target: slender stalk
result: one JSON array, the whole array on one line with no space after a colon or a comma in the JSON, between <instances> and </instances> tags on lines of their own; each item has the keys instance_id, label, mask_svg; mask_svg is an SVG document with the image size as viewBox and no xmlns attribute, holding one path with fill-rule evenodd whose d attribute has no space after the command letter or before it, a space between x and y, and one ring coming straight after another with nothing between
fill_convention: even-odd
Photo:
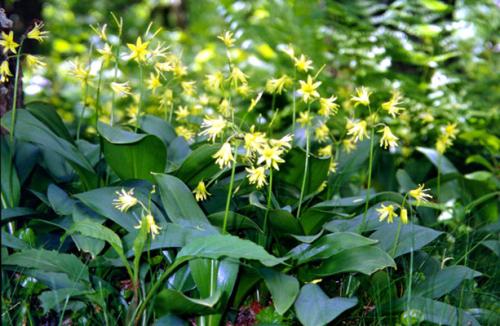
<instances>
[{"instance_id":1,"label":"slender stalk","mask_svg":"<svg viewBox=\"0 0 500 326\"><path fill-rule=\"evenodd\" d=\"M142 107L142 103L144 99L144 85L143 68L141 63L139 63L140 81L140 97L138 105L138 110L137 115L135 121L135 126L134 130L136 133L139 126L139 120L141 113Z\"/></svg>"},{"instance_id":2,"label":"slender stalk","mask_svg":"<svg viewBox=\"0 0 500 326\"><path fill-rule=\"evenodd\" d=\"M295 96L296 90L296 79L297 71L295 67L294 70L293 86L292 97L292 135L295 136L295 132L296 116L296 100Z\"/></svg>"},{"instance_id":3,"label":"slender stalk","mask_svg":"<svg viewBox=\"0 0 500 326\"><path fill-rule=\"evenodd\" d=\"M170 107L168 121L170 123L172 122L173 110L174 112L173 107L173 99L170 105Z\"/></svg>"},{"instance_id":4,"label":"slender stalk","mask_svg":"<svg viewBox=\"0 0 500 326\"><path fill-rule=\"evenodd\" d=\"M267 199L267 205L264 219L263 230L264 235L267 239L268 219L269 212L271 208L272 191L273 179L273 171L272 166L269 170L270 174L269 175L268 194Z\"/></svg>"},{"instance_id":5,"label":"slender stalk","mask_svg":"<svg viewBox=\"0 0 500 326\"><path fill-rule=\"evenodd\" d=\"M88 80L85 80L85 86L83 96L83 106L80 112L80 113L77 126L76 139L78 141L80 137L81 126L84 115L87 105L87 98L88 94L89 82ZM89 71L88 73L88 77L90 77L90 68L93 49L93 44L90 45L89 52L88 67Z\"/></svg>"},{"instance_id":6,"label":"slender stalk","mask_svg":"<svg viewBox=\"0 0 500 326\"><path fill-rule=\"evenodd\" d=\"M224 218L223 225L222 233L225 234L227 233L227 221L229 213L230 202L231 202L233 188L234 182L235 171L237 158L237 146L235 146L235 151L234 160L232 165L230 181L229 188L227 196L226 203Z\"/></svg>"},{"instance_id":7,"label":"slender stalk","mask_svg":"<svg viewBox=\"0 0 500 326\"><path fill-rule=\"evenodd\" d=\"M296 217L299 218L300 216L303 198L304 196L305 188L307 179L307 175L309 166L310 146L309 126L308 125L305 127L306 139L306 155L302 182L299 200ZM310 104L309 102L308 109L308 114L310 110Z\"/></svg>"},{"instance_id":8,"label":"slender stalk","mask_svg":"<svg viewBox=\"0 0 500 326\"><path fill-rule=\"evenodd\" d=\"M116 82L119 68L120 49L121 45L121 29L118 37L119 37L117 46L115 54L115 58L114 73L113 82ZM115 96L115 92L113 91L111 95L111 104L110 121L110 125L113 126L114 122L114 112Z\"/></svg>"},{"instance_id":9,"label":"slender stalk","mask_svg":"<svg viewBox=\"0 0 500 326\"><path fill-rule=\"evenodd\" d=\"M103 70L104 62L102 62L99 72L97 88L96 93L96 99L95 126L96 131L97 130L97 126L99 119L101 106L100 108L100 98L101 90L102 74Z\"/></svg>"},{"instance_id":10,"label":"slender stalk","mask_svg":"<svg viewBox=\"0 0 500 326\"><path fill-rule=\"evenodd\" d=\"M372 175L373 158L374 144L374 128L371 128L370 139L369 159L368 176L367 187L366 192L365 203L365 207L363 215L362 222L360 226L360 233L364 232L365 227L368 208L369 204Z\"/></svg>"},{"instance_id":11,"label":"slender stalk","mask_svg":"<svg viewBox=\"0 0 500 326\"><path fill-rule=\"evenodd\" d=\"M436 198L439 203L440 196L440 192L441 174L441 167L442 155L441 153L438 157L438 166L437 183L437 194Z\"/></svg>"},{"instance_id":12,"label":"slender stalk","mask_svg":"<svg viewBox=\"0 0 500 326\"><path fill-rule=\"evenodd\" d=\"M14 147L14 138L15 124L17 108L17 100L18 90L19 74L20 60L22 49L23 44L25 39L24 36L21 39L20 44L16 57L16 62L14 82L14 91L12 107L11 126L10 133L11 153L13 157Z\"/></svg>"},{"instance_id":13,"label":"slender stalk","mask_svg":"<svg viewBox=\"0 0 500 326\"><path fill-rule=\"evenodd\" d=\"M402 225L402 221L401 218L399 219L398 228L396 234L395 239L391 253L391 256L394 257L396 251ZM401 209L404 209L408 193L406 193L404 197L401 205Z\"/></svg>"},{"instance_id":14,"label":"slender stalk","mask_svg":"<svg viewBox=\"0 0 500 326\"><path fill-rule=\"evenodd\" d=\"M407 311L409 312L411 308L412 286L413 273L414 249L414 240L413 223L410 225L411 229L411 238L410 265L408 285L407 306ZM408 312L407 321L409 326L411 324L410 319L411 321L411 317L409 313ZM410 206L410 219L412 215L412 210Z\"/></svg>"}]
</instances>

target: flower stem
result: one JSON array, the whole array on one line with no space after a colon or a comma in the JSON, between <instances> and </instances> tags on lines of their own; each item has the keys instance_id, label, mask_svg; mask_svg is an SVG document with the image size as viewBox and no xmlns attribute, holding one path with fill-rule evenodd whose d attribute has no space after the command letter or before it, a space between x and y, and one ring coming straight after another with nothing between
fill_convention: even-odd
<instances>
[{"instance_id":1,"label":"flower stem","mask_svg":"<svg viewBox=\"0 0 500 326\"><path fill-rule=\"evenodd\" d=\"M292 135L296 136L295 135L295 131L296 117L296 100L295 96L296 90L296 79L297 71L295 67L294 69L293 87L292 98L293 103L292 106Z\"/></svg>"},{"instance_id":2,"label":"flower stem","mask_svg":"<svg viewBox=\"0 0 500 326\"><path fill-rule=\"evenodd\" d=\"M20 40L20 44L17 55L16 56L16 62L14 82L14 90L12 108L11 124L10 135L11 153L13 158L14 148L14 138L15 124L17 108L17 100L18 90L19 74L20 60L22 48L24 41L24 37Z\"/></svg>"},{"instance_id":3,"label":"flower stem","mask_svg":"<svg viewBox=\"0 0 500 326\"><path fill-rule=\"evenodd\" d=\"M364 232L365 227L368 208L369 204L370 194L372 175L373 157L374 145L374 128L371 128L370 141L369 158L368 177L366 193L365 202L365 206L361 225L360 226L360 233Z\"/></svg>"},{"instance_id":4,"label":"flower stem","mask_svg":"<svg viewBox=\"0 0 500 326\"><path fill-rule=\"evenodd\" d=\"M441 167L442 155L441 153L438 157L438 164L437 185L437 191L436 198L439 203L440 196L440 192L441 174Z\"/></svg>"},{"instance_id":5,"label":"flower stem","mask_svg":"<svg viewBox=\"0 0 500 326\"><path fill-rule=\"evenodd\" d=\"M80 138L80 134L82 121L84 117L84 115L87 105L87 98L89 85L89 81L87 78L85 81L85 86L83 96L83 106L80 112L80 114L77 125L76 138L77 142ZM89 58L88 62L89 76L90 74L90 68L93 49L93 45L92 43L89 49Z\"/></svg>"},{"instance_id":6,"label":"flower stem","mask_svg":"<svg viewBox=\"0 0 500 326\"><path fill-rule=\"evenodd\" d=\"M395 239L391 253L391 256L394 257L395 255L399 239L401 229L402 225L402 221L400 217L398 227L396 234ZM404 209L406 201L406 199L408 195L408 193L406 193L403 199L401 206L401 210Z\"/></svg>"},{"instance_id":7,"label":"flower stem","mask_svg":"<svg viewBox=\"0 0 500 326\"><path fill-rule=\"evenodd\" d=\"M299 200L296 217L299 218L300 216L302 203L304 195L307 178L307 175L309 166L310 146L310 142L309 127L307 124L305 128L306 138L306 155L302 182ZM308 114L310 109L310 104L309 102L308 109Z\"/></svg>"},{"instance_id":8,"label":"flower stem","mask_svg":"<svg viewBox=\"0 0 500 326\"><path fill-rule=\"evenodd\" d=\"M100 100L101 88L102 76L104 61L101 65L99 72L97 88L96 93L96 99L95 126L96 131L97 130L97 126L99 119L101 106L100 108Z\"/></svg>"},{"instance_id":9,"label":"flower stem","mask_svg":"<svg viewBox=\"0 0 500 326\"><path fill-rule=\"evenodd\" d=\"M268 218L269 212L271 208L272 191L273 177L273 173L272 166L269 170L270 174L269 175L268 194L267 199L267 205L264 219L263 230L264 235L267 239L268 222Z\"/></svg>"},{"instance_id":10,"label":"flower stem","mask_svg":"<svg viewBox=\"0 0 500 326\"><path fill-rule=\"evenodd\" d=\"M139 121L141 113L142 105L144 94L144 87L143 68L141 63L139 63L140 81L140 97L138 105L138 110L137 115L135 121L135 126L134 130L136 133L139 126Z\"/></svg>"},{"instance_id":11,"label":"flower stem","mask_svg":"<svg viewBox=\"0 0 500 326\"><path fill-rule=\"evenodd\" d=\"M237 156L237 147L236 145L235 150L234 160L232 165L230 181L229 188L227 196L226 203L224 218L223 225L222 234L226 234L227 226L227 221L229 213L229 209L231 200L233 187L234 183L235 172Z\"/></svg>"}]
</instances>

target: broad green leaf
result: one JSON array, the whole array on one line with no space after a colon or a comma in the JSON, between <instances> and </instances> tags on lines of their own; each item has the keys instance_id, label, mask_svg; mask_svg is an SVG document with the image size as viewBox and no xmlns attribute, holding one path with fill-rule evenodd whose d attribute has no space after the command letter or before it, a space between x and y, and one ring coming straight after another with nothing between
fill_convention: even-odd
<instances>
[{"instance_id":1,"label":"broad green leaf","mask_svg":"<svg viewBox=\"0 0 500 326\"><path fill-rule=\"evenodd\" d=\"M58 312L62 311L65 302L75 296L82 295L89 292L89 291L70 288L64 288L62 289L53 290L49 291L45 291L40 294L39 299L41 303L44 313L48 313L50 310L54 310Z\"/></svg>"},{"instance_id":2,"label":"broad green leaf","mask_svg":"<svg viewBox=\"0 0 500 326\"><path fill-rule=\"evenodd\" d=\"M480 243L488 248L499 257L500 257L500 241L496 240L485 240Z\"/></svg>"},{"instance_id":3,"label":"broad green leaf","mask_svg":"<svg viewBox=\"0 0 500 326\"><path fill-rule=\"evenodd\" d=\"M57 113L54 107L50 104L36 101L25 104L27 110L37 119L48 127L55 134L59 137L63 138L69 142L74 142L71 136L59 115Z\"/></svg>"},{"instance_id":4,"label":"broad green leaf","mask_svg":"<svg viewBox=\"0 0 500 326\"><path fill-rule=\"evenodd\" d=\"M20 140L34 143L43 148L52 150L63 157L68 161L88 171L93 172L93 168L88 161L78 150L75 145L64 139L57 136L46 126L38 120L27 110L18 110L17 112L15 130L15 138ZM11 110L4 115L1 121L3 127L8 129L10 128L11 114Z\"/></svg>"},{"instance_id":5,"label":"broad green leaf","mask_svg":"<svg viewBox=\"0 0 500 326\"><path fill-rule=\"evenodd\" d=\"M282 233L302 235L304 233L300 224L298 220L289 212L284 210L277 209L273 209L269 211L269 223L272 229Z\"/></svg>"},{"instance_id":6,"label":"broad green leaf","mask_svg":"<svg viewBox=\"0 0 500 326\"><path fill-rule=\"evenodd\" d=\"M163 316L154 322L153 326L189 326L188 322L174 315L169 314Z\"/></svg>"},{"instance_id":7,"label":"broad green leaf","mask_svg":"<svg viewBox=\"0 0 500 326\"><path fill-rule=\"evenodd\" d=\"M30 276L37 279L37 281L51 289L58 289L67 288L80 289L82 290L87 288L87 286L81 283L76 282L70 279L67 274L63 273L51 272L35 269L27 269L22 272L27 276Z\"/></svg>"},{"instance_id":8,"label":"broad green leaf","mask_svg":"<svg viewBox=\"0 0 500 326\"><path fill-rule=\"evenodd\" d=\"M150 115L144 115L139 118L139 125L142 130L149 134L154 135L160 139L164 142L165 146L168 146L176 137L175 132L173 128L169 123L162 119L158 117Z\"/></svg>"},{"instance_id":9,"label":"broad green leaf","mask_svg":"<svg viewBox=\"0 0 500 326\"><path fill-rule=\"evenodd\" d=\"M290 255L291 258L297 261L296 265L304 264L311 261L326 259L345 250L353 248L371 245L376 243L377 241L367 238L355 233L345 232L339 232L326 235L311 244L302 244L291 250Z\"/></svg>"},{"instance_id":10,"label":"broad green leaf","mask_svg":"<svg viewBox=\"0 0 500 326\"><path fill-rule=\"evenodd\" d=\"M166 157L167 154L165 144L156 136L145 134L138 134L111 127L103 123L99 123L98 128L99 133L102 137L103 145L103 151L106 161L113 170L122 180L135 179L145 179L153 182L152 173L164 172L167 160Z\"/></svg>"},{"instance_id":11,"label":"broad green leaf","mask_svg":"<svg viewBox=\"0 0 500 326\"><path fill-rule=\"evenodd\" d=\"M196 202L192 193L188 187L179 179L173 176L164 174L155 174L154 177L157 183L163 204L169 218L175 223L181 224L185 220L195 222L202 224L208 224L208 220L203 212Z\"/></svg>"},{"instance_id":12,"label":"broad green leaf","mask_svg":"<svg viewBox=\"0 0 500 326\"><path fill-rule=\"evenodd\" d=\"M89 220L82 220L80 221L76 221L70 229L69 232L70 234L76 232L80 233L87 236L105 241L110 244L115 251L120 255L123 255L123 248L121 240L117 234L110 229L96 222Z\"/></svg>"},{"instance_id":13,"label":"broad green leaf","mask_svg":"<svg viewBox=\"0 0 500 326\"><path fill-rule=\"evenodd\" d=\"M15 253L9 256L2 261L3 264L8 265L13 265L21 267L43 270L49 272L53 272L66 273L72 281L82 281L89 282L89 274L88 267L81 262L77 257L71 254L65 254L54 251L50 251L42 249L27 249Z\"/></svg>"},{"instance_id":14,"label":"broad green leaf","mask_svg":"<svg viewBox=\"0 0 500 326\"><path fill-rule=\"evenodd\" d=\"M425 155L434 166L444 174L458 172L455 166L443 155L438 152L434 149L422 147L417 147L417 151L418 151Z\"/></svg>"},{"instance_id":15,"label":"broad green leaf","mask_svg":"<svg viewBox=\"0 0 500 326\"><path fill-rule=\"evenodd\" d=\"M175 175L182 180L188 185L193 188L197 185L199 181L209 179L220 171L219 167L215 164L215 160L212 156L219 150L220 146L211 144L204 144L197 148L192 152L189 155L184 161L180 167L176 172Z\"/></svg>"},{"instance_id":16,"label":"broad green leaf","mask_svg":"<svg viewBox=\"0 0 500 326\"><path fill-rule=\"evenodd\" d=\"M446 267L435 274L427 277L422 283L415 285L415 287L412 294L419 296L433 298L438 298L450 292L458 286L465 280L480 276L482 274L465 266L456 265L454 266Z\"/></svg>"},{"instance_id":17,"label":"broad green leaf","mask_svg":"<svg viewBox=\"0 0 500 326\"><path fill-rule=\"evenodd\" d=\"M28 249L30 246L24 241L20 239L9 233L8 233L3 230L1 230L1 239L2 247L5 247L15 249Z\"/></svg>"},{"instance_id":18,"label":"broad green leaf","mask_svg":"<svg viewBox=\"0 0 500 326\"><path fill-rule=\"evenodd\" d=\"M304 326L318 326L327 325L345 311L355 306L358 302L357 298L343 298L339 297L333 298L329 298L317 284L305 284L302 288L294 306L298 318Z\"/></svg>"},{"instance_id":19,"label":"broad green leaf","mask_svg":"<svg viewBox=\"0 0 500 326\"><path fill-rule=\"evenodd\" d=\"M301 215L298 220L302 229L303 229L305 234L308 235L313 234L320 231L324 225L325 222L331 219L333 215L331 211L329 210L318 208L312 207L306 209Z\"/></svg>"},{"instance_id":20,"label":"broad green leaf","mask_svg":"<svg viewBox=\"0 0 500 326\"><path fill-rule=\"evenodd\" d=\"M1 210L1 218L2 224L9 221L9 220L22 218L38 214L38 212L30 208L26 207L16 207L12 208L6 208Z\"/></svg>"},{"instance_id":21,"label":"broad green leaf","mask_svg":"<svg viewBox=\"0 0 500 326\"><path fill-rule=\"evenodd\" d=\"M299 283L295 277L267 268L261 268L259 271L263 278L265 283L271 294L274 306L277 312L282 315L292 306L299 292Z\"/></svg>"},{"instance_id":22,"label":"broad green leaf","mask_svg":"<svg viewBox=\"0 0 500 326\"><path fill-rule=\"evenodd\" d=\"M230 211L228 215L227 224L227 230L231 231L232 230L253 229L262 232L261 228L252 220L249 217L236 213ZM222 228L225 214L224 210L220 212L214 213L209 215L208 218L211 223Z\"/></svg>"},{"instance_id":23,"label":"broad green leaf","mask_svg":"<svg viewBox=\"0 0 500 326\"><path fill-rule=\"evenodd\" d=\"M1 154L0 158L1 168L1 198L2 208L7 207L13 208L19 205L21 189L19 180L15 164L14 165L13 154L11 151L10 146L6 137L2 135L1 138Z\"/></svg>"},{"instance_id":24,"label":"broad green leaf","mask_svg":"<svg viewBox=\"0 0 500 326\"><path fill-rule=\"evenodd\" d=\"M305 280L310 280L346 272L359 272L368 275L387 267L396 267L395 263L393 260L387 253L376 246L364 246L345 250L324 260L318 267L309 267L309 266L302 268L299 273Z\"/></svg>"},{"instance_id":25,"label":"broad green leaf","mask_svg":"<svg viewBox=\"0 0 500 326\"><path fill-rule=\"evenodd\" d=\"M72 214L75 201L69 197L67 193L56 185L54 184L50 184L47 190L47 197L51 205L55 212L59 215L68 215Z\"/></svg>"},{"instance_id":26,"label":"broad green leaf","mask_svg":"<svg viewBox=\"0 0 500 326\"><path fill-rule=\"evenodd\" d=\"M180 250L177 256L177 259L184 259L198 257L217 259L224 257L239 259L259 260L263 264L266 266L273 266L282 263L285 259L276 257L270 254L262 247L248 240L241 239L231 235L214 235L195 239Z\"/></svg>"},{"instance_id":27,"label":"broad green leaf","mask_svg":"<svg viewBox=\"0 0 500 326\"><path fill-rule=\"evenodd\" d=\"M205 315L211 313L216 313L215 308L221 297L221 292L217 292L205 299L197 299L191 298L178 291L170 289L164 289L159 292L155 299L154 305L156 313L159 315L170 313L181 315Z\"/></svg>"},{"instance_id":28,"label":"broad green leaf","mask_svg":"<svg viewBox=\"0 0 500 326\"><path fill-rule=\"evenodd\" d=\"M434 240L443 233L429 228L413 224L403 224L401 227L400 233L394 257L400 256L410 252L418 250ZM398 226L396 222L392 224L384 224L375 231L370 237L372 239L378 240L380 248L392 254Z\"/></svg>"}]
</instances>

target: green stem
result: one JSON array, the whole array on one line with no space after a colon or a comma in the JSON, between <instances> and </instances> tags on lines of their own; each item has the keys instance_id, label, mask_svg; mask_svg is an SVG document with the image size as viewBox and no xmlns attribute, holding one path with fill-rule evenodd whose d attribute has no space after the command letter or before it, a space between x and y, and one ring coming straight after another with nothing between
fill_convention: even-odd
<instances>
[{"instance_id":1,"label":"green stem","mask_svg":"<svg viewBox=\"0 0 500 326\"><path fill-rule=\"evenodd\" d=\"M113 82L116 82L117 80L118 73L119 67L120 49L121 45L121 30L120 32L118 42L115 54L115 58L114 73ZM111 95L111 104L110 121L110 125L113 126L114 124L114 112L115 96L115 92L113 91Z\"/></svg>"},{"instance_id":2,"label":"green stem","mask_svg":"<svg viewBox=\"0 0 500 326\"><path fill-rule=\"evenodd\" d=\"M88 94L89 82L88 80L85 80L85 85L83 97L83 106L80 112L80 113L77 126L76 138L77 142L80 138L81 125L87 105L87 98ZM88 69L90 70L91 61L93 49L92 43L89 49ZM90 76L90 71L88 77L89 78Z\"/></svg>"},{"instance_id":3,"label":"green stem","mask_svg":"<svg viewBox=\"0 0 500 326\"><path fill-rule=\"evenodd\" d=\"M410 230L411 238L411 242L410 261L410 265L408 285L407 306L407 311L409 312L411 308L412 286L413 273L414 249L414 241L413 224L411 224L411 232ZM407 315L407 319L408 325L411 325L411 317L409 313ZM412 211L410 206L410 219L412 215Z\"/></svg>"},{"instance_id":4,"label":"green stem","mask_svg":"<svg viewBox=\"0 0 500 326\"><path fill-rule=\"evenodd\" d=\"M306 155L302 182L299 200L296 217L299 218L300 216L303 198L304 196L305 188L307 179L307 175L309 166L310 146L309 126L308 125L305 127L306 139ZM310 109L310 104L309 102L308 109L308 114Z\"/></svg>"},{"instance_id":5,"label":"green stem","mask_svg":"<svg viewBox=\"0 0 500 326\"><path fill-rule=\"evenodd\" d=\"M103 62L100 67L98 81L96 93L96 105L95 128L97 131L97 125L99 120L100 112L100 99L101 89L102 75L104 62Z\"/></svg>"},{"instance_id":6,"label":"green stem","mask_svg":"<svg viewBox=\"0 0 500 326\"><path fill-rule=\"evenodd\" d=\"M436 198L439 203L440 196L440 192L441 174L441 167L442 155L441 153L438 157L438 167L437 184L437 191Z\"/></svg>"},{"instance_id":7,"label":"green stem","mask_svg":"<svg viewBox=\"0 0 500 326\"><path fill-rule=\"evenodd\" d=\"M372 175L373 158L374 144L374 128L371 129L370 138L369 160L368 175L368 177L366 193L365 202L365 206L363 215L362 222L360 226L360 233L364 232L366 221L367 213L369 205L370 194Z\"/></svg>"},{"instance_id":8,"label":"green stem","mask_svg":"<svg viewBox=\"0 0 500 326\"><path fill-rule=\"evenodd\" d=\"M269 170L270 174L269 175L268 194L267 199L267 205L264 219L263 230L264 235L267 240L268 224L268 218L269 212L271 208L272 191L273 177L273 171L272 166Z\"/></svg>"},{"instance_id":9,"label":"green stem","mask_svg":"<svg viewBox=\"0 0 500 326\"><path fill-rule=\"evenodd\" d=\"M139 127L139 121L142 109L142 104L144 100L144 87L143 68L141 63L139 63L140 81L140 99L138 105L138 110L137 115L135 121L135 126L134 131L137 132L137 130Z\"/></svg>"},{"instance_id":10,"label":"green stem","mask_svg":"<svg viewBox=\"0 0 500 326\"><path fill-rule=\"evenodd\" d=\"M19 74L20 60L22 49L22 48L24 41L24 36L21 40L17 55L16 56L16 62L14 82L14 91L12 107L11 126L10 133L11 153L13 157L14 147L14 138L15 124L17 108L17 100L18 90Z\"/></svg>"},{"instance_id":11,"label":"green stem","mask_svg":"<svg viewBox=\"0 0 500 326\"><path fill-rule=\"evenodd\" d=\"M235 172L237 157L237 146L235 146L235 151L234 160L232 164L231 174L229 188L227 196L226 203L222 233L226 235L227 225L227 221L229 213L229 209L231 201L234 182Z\"/></svg>"},{"instance_id":12,"label":"green stem","mask_svg":"<svg viewBox=\"0 0 500 326\"><path fill-rule=\"evenodd\" d=\"M399 239L402 223L402 221L400 217L397 232L395 238L395 239L391 253L391 256L394 257ZM401 206L401 210L404 209L408 193L406 193L403 199Z\"/></svg>"},{"instance_id":13,"label":"green stem","mask_svg":"<svg viewBox=\"0 0 500 326\"><path fill-rule=\"evenodd\" d=\"M292 97L292 135L295 136L295 132L296 116L296 100L295 96L296 90L296 79L297 71L295 67L294 70L293 86Z\"/></svg>"}]
</instances>

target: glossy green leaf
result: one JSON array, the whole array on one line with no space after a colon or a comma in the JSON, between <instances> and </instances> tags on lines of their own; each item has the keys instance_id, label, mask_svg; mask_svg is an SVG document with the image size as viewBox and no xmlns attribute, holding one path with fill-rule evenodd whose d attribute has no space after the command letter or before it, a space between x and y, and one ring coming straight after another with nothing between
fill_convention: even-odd
<instances>
[{"instance_id":1,"label":"glossy green leaf","mask_svg":"<svg viewBox=\"0 0 500 326\"><path fill-rule=\"evenodd\" d=\"M436 151L435 149L422 147L417 147L417 151L418 151L425 155L434 166L444 174L457 172L457 170L455 166L443 155Z\"/></svg>"},{"instance_id":2,"label":"glossy green leaf","mask_svg":"<svg viewBox=\"0 0 500 326\"><path fill-rule=\"evenodd\" d=\"M447 267L430 276L427 276L425 280L419 284L415 285L413 292L414 295L419 296L433 298L438 298L450 292L457 287L465 280L480 276L482 274L465 266L456 265L454 266Z\"/></svg>"},{"instance_id":3,"label":"glossy green leaf","mask_svg":"<svg viewBox=\"0 0 500 326\"><path fill-rule=\"evenodd\" d=\"M36 101L34 102L30 102L25 105L26 109L37 119L48 127L53 133L62 138L70 142L73 142L73 139L70 134L59 115L57 113L54 107L50 104L42 102Z\"/></svg>"},{"instance_id":4,"label":"glossy green leaf","mask_svg":"<svg viewBox=\"0 0 500 326\"><path fill-rule=\"evenodd\" d=\"M233 212L229 212L227 220L227 230L231 231L234 230L253 229L262 232L261 228L253 220L246 216ZM222 228L225 214L224 210L220 212L214 213L209 215L208 218L211 223Z\"/></svg>"},{"instance_id":5,"label":"glossy green leaf","mask_svg":"<svg viewBox=\"0 0 500 326\"><path fill-rule=\"evenodd\" d=\"M265 283L271 294L273 302L276 312L282 315L292 306L299 292L299 283L296 278L287 274L267 268L263 268L259 270Z\"/></svg>"},{"instance_id":6,"label":"glossy green leaf","mask_svg":"<svg viewBox=\"0 0 500 326\"><path fill-rule=\"evenodd\" d=\"M191 298L178 291L169 289L163 289L156 297L154 305L156 313L160 315L171 313L181 315L204 315L215 312L215 307L221 297L221 292L217 292L205 299L197 299Z\"/></svg>"},{"instance_id":7,"label":"glossy green leaf","mask_svg":"<svg viewBox=\"0 0 500 326\"><path fill-rule=\"evenodd\" d=\"M17 172L14 162L12 153L6 137L2 135L1 138L1 154L0 158L1 168L1 196L2 208L7 207L13 208L19 205L21 188L20 190L20 183Z\"/></svg>"},{"instance_id":8,"label":"glossy green leaf","mask_svg":"<svg viewBox=\"0 0 500 326\"><path fill-rule=\"evenodd\" d=\"M188 185L193 188L197 185L199 181L209 179L220 171L219 167L215 163L213 156L219 149L220 145L210 144L205 144L198 147L192 152L189 155L184 161L180 167L176 172L175 175L182 180Z\"/></svg>"},{"instance_id":9,"label":"glossy green leaf","mask_svg":"<svg viewBox=\"0 0 500 326\"><path fill-rule=\"evenodd\" d=\"M139 118L139 125L142 130L147 133L154 135L163 141L167 147L176 137L175 132L173 128L169 123L162 119L158 117L150 115L144 115Z\"/></svg>"}]
</instances>

